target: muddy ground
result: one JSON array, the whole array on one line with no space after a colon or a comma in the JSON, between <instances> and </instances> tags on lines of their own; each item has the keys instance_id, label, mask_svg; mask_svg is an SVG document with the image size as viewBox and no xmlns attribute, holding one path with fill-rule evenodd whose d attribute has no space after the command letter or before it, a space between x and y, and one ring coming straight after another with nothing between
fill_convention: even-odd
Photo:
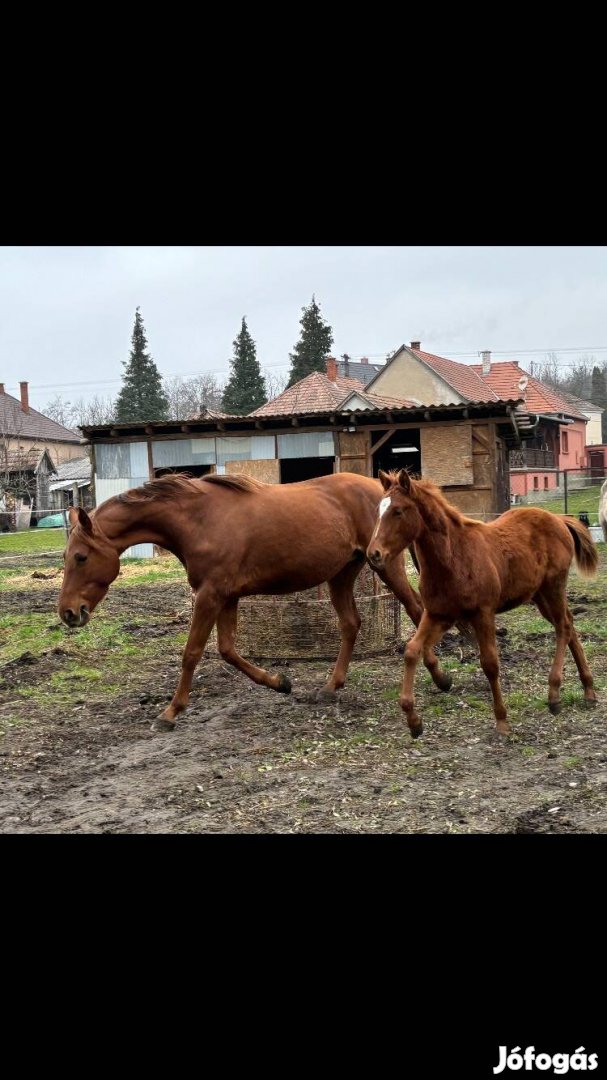
<instances>
[{"instance_id":1,"label":"muddy ground","mask_svg":"<svg viewBox=\"0 0 607 1080\"><path fill-rule=\"evenodd\" d=\"M607 564L603 547L601 578L591 584L572 574L569 593L600 697L598 708L586 711L571 657L566 664L562 714L553 718L545 704L554 637L550 627L529 607L499 618L503 684L514 734L506 744L495 740L489 690L474 649L452 632L438 650L455 683L447 695L436 690L422 668L416 685L426 732L416 743L411 739L397 702L403 655L353 660L348 685L333 704L315 698L331 666L329 661L281 664L294 686L289 697L255 686L212 653L201 662L190 707L171 734L152 732L151 722L171 696L178 677L180 652L190 619L189 593L182 580L153 580L134 588L115 585L84 631L65 631L54 614L61 572L40 579L40 563L32 563L28 579L0 594L0 647L17 654L0 664L0 833L188 833L389 832L578 833L607 831ZM24 636L33 620L40 630L29 648Z\"/></svg>"}]
</instances>

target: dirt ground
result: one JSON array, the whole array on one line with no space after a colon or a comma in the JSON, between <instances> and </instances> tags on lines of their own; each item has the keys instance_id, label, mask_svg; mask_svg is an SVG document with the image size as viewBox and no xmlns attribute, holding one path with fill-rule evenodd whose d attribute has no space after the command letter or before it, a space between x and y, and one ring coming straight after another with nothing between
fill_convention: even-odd
<instances>
[{"instance_id":1,"label":"dirt ground","mask_svg":"<svg viewBox=\"0 0 607 1080\"><path fill-rule=\"evenodd\" d=\"M316 698L331 665L330 661L280 664L294 686L289 697L256 686L212 654L199 666L191 703L172 734L153 733L150 724L174 692L190 611L187 589L179 579L149 581L135 588L114 586L86 629L70 632L60 626L55 612L61 572L5 590L0 596L0 645L10 650L34 621L41 631L31 648L18 646L16 655L0 665L0 827L1 833L468 833L607 832L607 562L603 547L601 578L590 584L571 573L569 595L600 698L598 708L586 711L572 658L566 663L562 713L554 718L546 708L548 670L554 649L552 630L530 606L499 618L502 680L514 733L506 744L494 739L490 694L475 651L452 632L437 651L455 679L449 695L436 690L422 667L416 685L426 732L414 743L396 701L402 670L402 654L353 661L348 683L334 704ZM34 562L27 573L42 573Z\"/></svg>"}]
</instances>

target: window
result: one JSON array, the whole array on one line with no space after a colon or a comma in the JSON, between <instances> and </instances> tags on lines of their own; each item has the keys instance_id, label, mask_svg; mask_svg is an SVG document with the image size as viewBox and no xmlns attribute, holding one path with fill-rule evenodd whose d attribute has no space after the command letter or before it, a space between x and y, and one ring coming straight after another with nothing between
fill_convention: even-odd
<instances>
[{"instance_id":1,"label":"window","mask_svg":"<svg viewBox=\"0 0 607 1080\"><path fill-rule=\"evenodd\" d=\"M539 488L539 480L538 476L534 476L533 480L534 490L538 490Z\"/></svg>"},{"instance_id":2,"label":"window","mask_svg":"<svg viewBox=\"0 0 607 1080\"><path fill-rule=\"evenodd\" d=\"M544 476L544 489L548 490L548 476Z\"/></svg>"},{"instance_id":3,"label":"window","mask_svg":"<svg viewBox=\"0 0 607 1080\"><path fill-rule=\"evenodd\" d=\"M562 450L563 454L568 454L569 450L568 449L568 433L564 430L561 437L562 441Z\"/></svg>"}]
</instances>

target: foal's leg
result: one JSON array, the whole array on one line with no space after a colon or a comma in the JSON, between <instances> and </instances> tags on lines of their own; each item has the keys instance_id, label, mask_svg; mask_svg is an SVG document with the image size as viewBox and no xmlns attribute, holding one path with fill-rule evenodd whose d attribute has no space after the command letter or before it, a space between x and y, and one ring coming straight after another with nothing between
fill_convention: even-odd
<instances>
[{"instance_id":1,"label":"foal's leg","mask_svg":"<svg viewBox=\"0 0 607 1080\"><path fill-rule=\"evenodd\" d=\"M568 644L575 661L584 691L585 703L587 707L593 706L597 700L592 677L583 649L573 625L573 619L566 598L566 583L563 581L562 587L544 588L534 599L542 615L554 626L556 635L556 649L555 658L549 676L549 708L555 715L561 710L560 691L562 684L565 650Z\"/></svg>"},{"instance_id":2,"label":"foal's leg","mask_svg":"<svg viewBox=\"0 0 607 1080\"><path fill-rule=\"evenodd\" d=\"M407 645L405 651L405 667L400 699L400 704L407 717L407 721L412 737L417 738L423 732L423 724L415 709L413 690L416 669L421 655L426 660L432 650L433 645L437 643L446 631L452 625L452 621L438 620L434 619L424 610L418 629Z\"/></svg>"},{"instance_id":3,"label":"foal's leg","mask_svg":"<svg viewBox=\"0 0 607 1080\"><path fill-rule=\"evenodd\" d=\"M481 612L471 621L479 644L481 666L490 684L492 693L497 733L502 736L508 735L510 731L499 680L499 659L496 640L494 612Z\"/></svg>"},{"instance_id":4,"label":"foal's leg","mask_svg":"<svg viewBox=\"0 0 607 1080\"><path fill-rule=\"evenodd\" d=\"M409 582L405 571L402 555L400 555L385 565L384 569L376 571L381 580L385 582L403 605L415 626L419 626L424 609L420 598ZM437 687L446 692L452 687L452 676L442 670L433 649L424 650L423 661Z\"/></svg>"},{"instance_id":5,"label":"foal's leg","mask_svg":"<svg viewBox=\"0 0 607 1080\"><path fill-rule=\"evenodd\" d=\"M320 693L330 695L344 686L351 657L361 623L353 592L354 584L364 565L361 560L349 564L332 579L328 582L331 601L339 619L341 640L340 649L333 672Z\"/></svg>"},{"instance_id":6,"label":"foal's leg","mask_svg":"<svg viewBox=\"0 0 607 1080\"><path fill-rule=\"evenodd\" d=\"M194 671L199 661L221 606L221 601L212 593L200 589L196 596L190 629L182 660L182 671L178 686L171 702L152 726L154 730L172 730L175 726L175 717L187 707Z\"/></svg>"},{"instance_id":7,"label":"foal's leg","mask_svg":"<svg viewBox=\"0 0 607 1080\"><path fill-rule=\"evenodd\" d=\"M257 684L264 685L278 692L285 693L291 693L291 683L282 673L274 674L249 662L239 655L235 647L235 640L237 625L238 598L229 601L221 611L217 619L218 645L219 651L223 659L241 671Z\"/></svg>"}]
</instances>

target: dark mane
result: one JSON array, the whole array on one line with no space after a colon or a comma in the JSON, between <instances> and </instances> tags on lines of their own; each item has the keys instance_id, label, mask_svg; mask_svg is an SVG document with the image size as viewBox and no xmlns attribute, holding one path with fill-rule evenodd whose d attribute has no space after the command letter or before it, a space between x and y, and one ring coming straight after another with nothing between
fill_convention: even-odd
<instances>
[{"instance_id":1,"label":"dark mane","mask_svg":"<svg viewBox=\"0 0 607 1080\"><path fill-rule=\"evenodd\" d=\"M241 474L219 475L214 474L203 477L203 482L226 487L232 490L244 493L252 493L260 490L268 486L262 482Z\"/></svg>"},{"instance_id":2,"label":"dark mane","mask_svg":"<svg viewBox=\"0 0 607 1080\"><path fill-rule=\"evenodd\" d=\"M168 474L144 483L142 486L115 496L117 502L129 503L162 499L173 499L181 492L187 491L192 493L199 489L200 480L187 474Z\"/></svg>"}]
</instances>

